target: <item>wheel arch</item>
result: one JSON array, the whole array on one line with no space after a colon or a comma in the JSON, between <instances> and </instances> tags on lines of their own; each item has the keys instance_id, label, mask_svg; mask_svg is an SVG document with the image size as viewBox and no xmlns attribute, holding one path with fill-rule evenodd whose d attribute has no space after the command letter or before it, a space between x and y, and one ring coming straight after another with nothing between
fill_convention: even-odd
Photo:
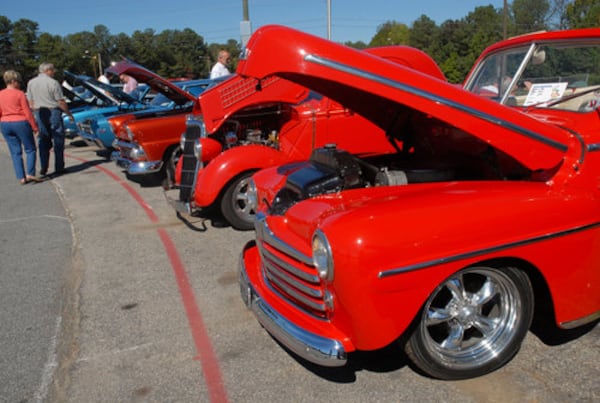
<instances>
[{"instance_id":1,"label":"wheel arch","mask_svg":"<svg viewBox=\"0 0 600 403\"><path fill-rule=\"evenodd\" d=\"M286 157L278 150L262 145L247 145L230 149L223 152L198 172L195 193L195 201L198 206L205 208L220 203L221 197L230 184L240 176L249 171L255 171L264 168L280 164L286 161Z\"/></svg>"}]
</instances>

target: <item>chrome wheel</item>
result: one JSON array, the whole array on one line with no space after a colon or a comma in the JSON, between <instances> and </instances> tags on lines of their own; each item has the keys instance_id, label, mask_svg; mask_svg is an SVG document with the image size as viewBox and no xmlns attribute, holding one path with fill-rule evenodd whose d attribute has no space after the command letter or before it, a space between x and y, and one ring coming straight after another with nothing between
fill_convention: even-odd
<instances>
[{"instance_id":1,"label":"chrome wheel","mask_svg":"<svg viewBox=\"0 0 600 403\"><path fill-rule=\"evenodd\" d=\"M245 172L232 182L224 193L221 203L221 210L223 215L226 219L234 228L242 230L249 230L254 228L255 208L249 197L248 188L249 179L254 172Z\"/></svg>"},{"instance_id":2,"label":"chrome wheel","mask_svg":"<svg viewBox=\"0 0 600 403\"><path fill-rule=\"evenodd\" d=\"M527 276L522 272L513 268L498 269L489 267L472 267L457 273L438 286L425 304L418 324L407 346L407 352L417 366L432 376L447 379L457 379L477 376L491 371L505 364L517 351L529 327L533 314L533 292Z\"/></svg>"}]
</instances>

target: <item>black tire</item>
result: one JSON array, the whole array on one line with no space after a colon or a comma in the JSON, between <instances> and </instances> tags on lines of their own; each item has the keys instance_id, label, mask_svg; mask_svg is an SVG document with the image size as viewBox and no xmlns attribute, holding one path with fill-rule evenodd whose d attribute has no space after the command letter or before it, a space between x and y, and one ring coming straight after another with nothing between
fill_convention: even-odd
<instances>
[{"instance_id":1,"label":"black tire","mask_svg":"<svg viewBox=\"0 0 600 403\"><path fill-rule=\"evenodd\" d=\"M495 268L491 267L469 267L453 275L436 288L425 304L405 348L407 354L413 363L422 371L435 378L450 380L463 379L480 376L493 371L505 365L518 351L532 321L534 309L534 299L532 287L528 277L524 272L512 267Z\"/></svg>"},{"instance_id":2,"label":"black tire","mask_svg":"<svg viewBox=\"0 0 600 403\"><path fill-rule=\"evenodd\" d=\"M250 230L254 228L254 223L255 213L253 204L248 201L248 180L255 171L249 171L243 173L230 182L221 199L221 212L225 219L230 223L233 228L240 230Z\"/></svg>"},{"instance_id":3,"label":"black tire","mask_svg":"<svg viewBox=\"0 0 600 403\"><path fill-rule=\"evenodd\" d=\"M163 168L164 174L164 178L163 187L169 189L173 187L175 183L175 174L176 168L178 161L181 156L182 152L181 148L177 145L178 146L170 146L165 153L164 158Z\"/></svg>"}]
</instances>

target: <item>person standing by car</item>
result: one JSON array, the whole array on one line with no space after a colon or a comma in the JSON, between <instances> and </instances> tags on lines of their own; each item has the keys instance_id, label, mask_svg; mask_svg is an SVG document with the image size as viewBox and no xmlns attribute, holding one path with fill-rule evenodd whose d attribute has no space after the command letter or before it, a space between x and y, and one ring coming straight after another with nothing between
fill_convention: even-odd
<instances>
[{"instance_id":1,"label":"person standing by car","mask_svg":"<svg viewBox=\"0 0 600 403\"><path fill-rule=\"evenodd\" d=\"M64 150L65 136L61 111L69 116L70 120L75 121L64 98L61 85L58 81L54 79L55 69L53 64L45 62L40 64L38 76L29 81L27 87L27 95L30 105L34 112L39 129L38 143L39 147L40 163L41 167L40 174L46 176L49 164L50 149L54 148L54 154L55 174L63 174L65 169L64 156Z\"/></svg>"},{"instance_id":2,"label":"person standing by car","mask_svg":"<svg viewBox=\"0 0 600 403\"><path fill-rule=\"evenodd\" d=\"M130 76L126 74L121 74L119 77L121 81L122 83L123 81L123 92L130 94L135 93L133 92L137 90L138 84L137 80Z\"/></svg>"},{"instance_id":3,"label":"person standing by car","mask_svg":"<svg viewBox=\"0 0 600 403\"><path fill-rule=\"evenodd\" d=\"M20 88L22 80L20 74L13 70L7 70L3 75L3 79L7 87L0 92L0 129L5 139L10 151L15 173L21 184L25 184L29 181L40 181L35 175L36 159L36 149L34 136L38 131L38 126L32 113L25 95ZM25 172L22 154L24 148L26 156L26 172Z\"/></svg>"},{"instance_id":4,"label":"person standing by car","mask_svg":"<svg viewBox=\"0 0 600 403\"><path fill-rule=\"evenodd\" d=\"M230 53L223 49L219 51L217 63L213 66L211 70L210 77L212 79L229 75L231 74L227 66L230 61Z\"/></svg>"}]
</instances>

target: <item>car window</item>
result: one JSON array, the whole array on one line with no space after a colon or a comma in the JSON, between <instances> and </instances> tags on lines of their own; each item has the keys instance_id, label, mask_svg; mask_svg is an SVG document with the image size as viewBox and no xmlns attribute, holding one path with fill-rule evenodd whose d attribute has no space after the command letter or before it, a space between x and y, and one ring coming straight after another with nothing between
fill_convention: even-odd
<instances>
[{"instance_id":1,"label":"car window","mask_svg":"<svg viewBox=\"0 0 600 403\"><path fill-rule=\"evenodd\" d=\"M530 107L549 107L574 111L585 111L585 106L600 96L595 87L600 85L600 43L585 41L569 41L552 43L536 44L515 49L502 50L490 55L481 61L471 76L466 82L465 88L487 98L513 106Z\"/></svg>"}]
</instances>

